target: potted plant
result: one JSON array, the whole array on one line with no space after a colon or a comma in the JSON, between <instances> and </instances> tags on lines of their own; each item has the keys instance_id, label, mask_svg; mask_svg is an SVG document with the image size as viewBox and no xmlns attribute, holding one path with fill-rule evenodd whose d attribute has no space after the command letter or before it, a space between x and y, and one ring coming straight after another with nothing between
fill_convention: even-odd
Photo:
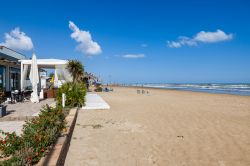
<instances>
[{"instance_id":1,"label":"potted plant","mask_svg":"<svg viewBox=\"0 0 250 166\"><path fill-rule=\"evenodd\" d=\"M5 93L3 89L1 87L0 92L0 117L2 117L6 115L6 109L7 105L4 105L5 97Z\"/></svg>"}]
</instances>

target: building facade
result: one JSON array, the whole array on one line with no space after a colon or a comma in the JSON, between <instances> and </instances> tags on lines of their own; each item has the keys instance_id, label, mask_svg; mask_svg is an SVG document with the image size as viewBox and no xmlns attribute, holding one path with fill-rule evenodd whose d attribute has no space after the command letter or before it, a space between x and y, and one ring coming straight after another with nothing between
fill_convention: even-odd
<instances>
[{"instance_id":1,"label":"building facade","mask_svg":"<svg viewBox=\"0 0 250 166\"><path fill-rule=\"evenodd\" d=\"M19 64L18 60L26 59L26 57L24 55L17 52L4 46L0 46L0 88L6 90L4 91L19 90L20 88L20 80L21 76L20 71L20 62Z\"/></svg>"}]
</instances>

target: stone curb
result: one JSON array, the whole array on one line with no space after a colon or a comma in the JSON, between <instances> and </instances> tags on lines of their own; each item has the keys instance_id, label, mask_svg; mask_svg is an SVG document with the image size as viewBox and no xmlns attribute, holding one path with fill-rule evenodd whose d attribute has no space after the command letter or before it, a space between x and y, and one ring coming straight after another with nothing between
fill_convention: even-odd
<instances>
[{"instance_id":1,"label":"stone curb","mask_svg":"<svg viewBox=\"0 0 250 166\"><path fill-rule=\"evenodd\" d=\"M42 158L41 159L36 166L60 166L64 165L64 164L68 150L69 148L72 135L75 125L78 113L78 108L74 108L70 110L69 114L65 119L67 124L66 129L66 130L57 140L55 144L50 151L49 154Z\"/></svg>"}]
</instances>

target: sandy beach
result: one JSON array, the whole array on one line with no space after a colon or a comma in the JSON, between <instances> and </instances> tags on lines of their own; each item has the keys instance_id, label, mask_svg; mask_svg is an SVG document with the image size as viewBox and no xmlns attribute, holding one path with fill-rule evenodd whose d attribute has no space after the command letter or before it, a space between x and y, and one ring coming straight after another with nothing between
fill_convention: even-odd
<instances>
[{"instance_id":1,"label":"sandy beach","mask_svg":"<svg viewBox=\"0 0 250 166\"><path fill-rule=\"evenodd\" d=\"M137 94L137 88L114 87L114 92L107 92L97 93L111 106L111 110L92 110L88 111L80 110L72 138L70 148L66 160L65 165L69 166L76 165L127 166L144 166L148 165L171 166L250 166L250 97L233 95L201 93L197 92L153 89L147 89L150 94Z\"/></svg>"}]
</instances>

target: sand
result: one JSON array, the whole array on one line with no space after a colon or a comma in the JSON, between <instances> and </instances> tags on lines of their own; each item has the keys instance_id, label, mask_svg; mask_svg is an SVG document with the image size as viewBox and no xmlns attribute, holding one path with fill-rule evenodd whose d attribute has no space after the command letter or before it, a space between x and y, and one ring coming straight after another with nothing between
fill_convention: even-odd
<instances>
[{"instance_id":1,"label":"sand","mask_svg":"<svg viewBox=\"0 0 250 166\"><path fill-rule=\"evenodd\" d=\"M115 87L113 92L99 93L107 103L111 106L111 110L80 110L71 142L65 165L71 166L78 165L125 166L145 166L149 165L172 166L250 166L250 97L244 96L205 93L182 91L148 89L149 94L137 94L136 88L129 88Z\"/></svg>"}]
</instances>

